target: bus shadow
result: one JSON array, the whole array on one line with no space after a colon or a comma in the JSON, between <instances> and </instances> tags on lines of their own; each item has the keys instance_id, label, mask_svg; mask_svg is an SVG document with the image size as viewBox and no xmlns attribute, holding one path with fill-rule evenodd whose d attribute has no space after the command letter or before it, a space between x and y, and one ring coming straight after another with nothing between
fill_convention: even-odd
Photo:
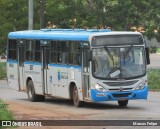
<instances>
[{"instance_id":1,"label":"bus shadow","mask_svg":"<svg viewBox=\"0 0 160 129\"><path fill-rule=\"evenodd\" d=\"M129 106L123 107L119 107L118 103L116 101L114 102L110 102L100 103L84 102L84 103L83 107L80 107L81 110L81 108L88 109L101 110L105 109L104 110L108 109L113 110L117 109L122 110L124 109L127 110L125 109L130 110L144 110L144 107L140 106L142 107L136 105L135 107L133 104L129 104L133 102L129 102L128 105ZM46 104L47 107L47 104L52 105L63 106L74 107L73 104L73 102L69 100L65 99L55 98L46 98L44 102L33 102L36 103L42 103ZM20 100L27 101L29 102L29 100L27 99L22 99Z\"/></svg>"},{"instance_id":2,"label":"bus shadow","mask_svg":"<svg viewBox=\"0 0 160 129\"><path fill-rule=\"evenodd\" d=\"M104 110L109 109L113 110L116 109L124 109L131 110L135 109L137 110L141 110L145 109L142 107L136 106L138 105L134 106L133 105L132 103L131 106L129 102L128 105L129 106L124 107L120 107L116 101L114 102L110 102L100 103L84 102L83 106L79 108L92 109L99 110L99 109L103 110L101 109L106 109ZM65 106L74 107L73 102L72 102L69 100L61 99L53 98L49 98L45 100L45 103L52 104L56 104L61 106Z\"/></svg>"},{"instance_id":3,"label":"bus shadow","mask_svg":"<svg viewBox=\"0 0 160 129\"><path fill-rule=\"evenodd\" d=\"M116 109L117 111L117 109L122 110L124 109L127 110L125 109L130 110L134 110L132 109L137 110L143 110L143 107L131 106L129 103L128 106L124 107L121 107L117 104L119 103L113 102L115 103L111 102L113 103L108 102L104 103L92 103L86 102L88 103L85 103L84 107L90 109L88 108L92 109L96 109L96 110L100 109L104 109L107 110L105 109L114 110Z\"/></svg>"}]
</instances>

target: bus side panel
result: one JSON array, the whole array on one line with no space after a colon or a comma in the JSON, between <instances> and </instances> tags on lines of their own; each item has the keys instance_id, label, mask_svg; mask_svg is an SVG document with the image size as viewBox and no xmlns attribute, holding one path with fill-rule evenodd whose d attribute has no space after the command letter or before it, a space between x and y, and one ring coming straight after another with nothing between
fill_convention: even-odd
<instances>
[{"instance_id":1,"label":"bus side panel","mask_svg":"<svg viewBox=\"0 0 160 129\"><path fill-rule=\"evenodd\" d=\"M51 96L55 96L56 95L55 86L58 85L57 74L57 68L56 68L51 65L49 65L49 84L50 88L51 92L50 90Z\"/></svg>"},{"instance_id":2,"label":"bus side panel","mask_svg":"<svg viewBox=\"0 0 160 129\"><path fill-rule=\"evenodd\" d=\"M35 93L38 94L43 94L42 88L43 90L42 85L42 80L41 67L41 63L33 63L25 62L24 65L25 69L25 73L26 81L29 76L32 80L34 85Z\"/></svg>"},{"instance_id":3,"label":"bus side panel","mask_svg":"<svg viewBox=\"0 0 160 129\"><path fill-rule=\"evenodd\" d=\"M76 85L78 90L79 99L82 101L83 101L82 84L82 77L81 66L72 66L74 67L70 67L68 70L68 74L69 82L70 85L70 82L75 82Z\"/></svg>"},{"instance_id":4,"label":"bus side panel","mask_svg":"<svg viewBox=\"0 0 160 129\"><path fill-rule=\"evenodd\" d=\"M50 68L50 75L51 89L52 91L51 92L53 96L64 98L69 98L69 94L68 89L69 85L68 84L68 69L67 65L52 65Z\"/></svg>"},{"instance_id":5,"label":"bus side panel","mask_svg":"<svg viewBox=\"0 0 160 129\"><path fill-rule=\"evenodd\" d=\"M18 66L17 61L7 61L7 73L8 85L12 88L16 90L19 90L19 84L18 81L19 83L18 78L18 68L17 64Z\"/></svg>"}]
</instances>

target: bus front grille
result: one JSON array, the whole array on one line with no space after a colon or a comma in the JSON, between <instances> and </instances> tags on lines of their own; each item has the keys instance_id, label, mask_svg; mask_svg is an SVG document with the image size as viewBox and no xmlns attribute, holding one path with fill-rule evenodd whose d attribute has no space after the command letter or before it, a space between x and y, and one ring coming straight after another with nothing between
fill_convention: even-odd
<instances>
[{"instance_id":1,"label":"bus front grille","mask_svg":"<svg viewBox=\"0 0 160 129\"><path fill-rule=\"evenodd\" d=\"M139 81L137 80L135 80L133 81L120 82L102 82L105 84L109 86L129 86L133 85Z\"/></svg>"},{"instance_id":2,"label":"bus front grille","mask_svg":"<svg viewBox=\"0 0 160 129\"><path fill-rule=\"evenodd\" d=\"M128 97L132 94L130 93L124 93L122 94L113 94L112 93L113 97L117 98L124 97Z\"/></svg>"},{"instance_id":3,"label":"bus front grille","mask_svg":"<svg viewBox=\"0 0 160 129\"><path fill-rule=\"evenodd\" d=\"M124 91L128 91L134 89L132 88L123 88L120 90L120 88L115 88L117 89L109 89L109 91L121 91L121 90Z\"/></svg>"}]
</instances>

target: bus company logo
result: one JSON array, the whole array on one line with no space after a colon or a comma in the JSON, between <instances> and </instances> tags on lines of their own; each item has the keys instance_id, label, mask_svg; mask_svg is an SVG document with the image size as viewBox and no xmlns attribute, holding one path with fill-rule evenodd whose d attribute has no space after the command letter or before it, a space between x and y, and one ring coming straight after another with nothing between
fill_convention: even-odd
<instances>
[{"instance_id":1,"label":"bus company logo","mask_svg":"<svg viewBox=\"0 0 160 129\"><path fill-rule=\"evenodd\" d=\"M33 70L33 65L30 65L30 70Z\"/></svg>"},{"instance_id":2,"label":"bus company logo","mask_svg":"<svg viewBox=\"0 0 160 129\"><path fill-rule=\"evenodd\" d=\"M59 68L57 74L58 72L58 81L62 80L61 79L60 70Z\"/></svg>"},{"instance_id":3,"label":"bus company logo","mask_svg":"<svg viewBox=\"0 0 160 129\"><path fill-rule=\"evenodd\" d=\"M14 64L10 63L9 62L9 67L14 67Z\"/></svg>"},{"instance_id":4,"label":"bus company logo","mask_svg":"<svg viewBox=\"0 0 160 129\"><path fill-rule=\"evenodd\" d=\"M122 92L123 91L123 87L120 87L119 90L120 91Z\"/></svg>"}]
</instances>

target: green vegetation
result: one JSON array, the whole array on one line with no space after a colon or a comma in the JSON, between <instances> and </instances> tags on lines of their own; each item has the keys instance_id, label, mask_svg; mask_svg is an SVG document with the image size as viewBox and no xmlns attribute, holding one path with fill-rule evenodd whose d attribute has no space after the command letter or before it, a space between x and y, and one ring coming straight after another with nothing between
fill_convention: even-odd
<instances>
[{"instance_id":1,"label":"green vegetation","mask_svg":"<svg viewBox=\"0 0 160 129\"><path fill-rule=\"evenodd\" d=\"M0 120L13 120L14 119L12 113L11 112L7 110L7 106L0 98ZM0 129L4 128L0 126Z\"/></svg>"},{"instance_id":2,"label":"green vegetation","mask_svg":"<svg viewBox=\"0 0 160 129\"><path fill-rule=\"evenodd\" d=\"M44 22L46 27L52 27L63 28L106 28L110 27L112 31L113 30L120 31L126 30L127 31L133 30L133 27L137 28L141 27L144 28L145 35L150 39L154 37L160 40L160 33L159 28L160 18L160 4L159 0L45 0L45 18ZM0 35L0 54L4 53L6 49L6 42L7 34L12 31L27 30L28 28L28 0L0 0ZM34 29L40 29L40 0L34 0ZM158 30L155 35L154 30ZM50 25L47 24L50 23Z\"/></svg>"},{"instance_id":3,"label":"green vegetation","mask_svg":"<svg viewBox=\"0 0 160 129\"><path fill-rule=\"evenodd\" d=\"M5 78L7 77L6 70L6 63L2 62L0 62L0 79Z\"/></svg>"},{"instance_id":4,"label":"green vegetation","mask_svg":"<svg viewBox=\"0 0 160 129\"><path fill-rule=\"evenodd\" d=\"M148 69L148 80L149 90L160 91L160 69Z\"/></svg>"},{"instance_id":5,"label":"green vegetation","mask_svg":"<svg viewBox=\"0 0 160 129\"><path fill-rule=\"evenodd\" d=\"M156 53L160 53L160 48L157 48L157 49Z\"/></svg>"},{"instance_id":6,"label":"green vegetation","mask_svg":"<svg viewBox=\"0 0 160 129\"><path fill-rule=\"evenodd\" d=\"M7 106L0 98L0 120L13 120L13 117L11 112L7 110Z\"/></svg>"},{"instance_id":7,"label":"green vegetation","mask_svg":"<svg viewBox=\"0 0 160 129\"><path fill-rule=\"evenodd\" d=\"M149 51L151 54L156 53L157 53L158 49L156 46L151 46L149 49Z\"/></svg>"}]
</instances>

